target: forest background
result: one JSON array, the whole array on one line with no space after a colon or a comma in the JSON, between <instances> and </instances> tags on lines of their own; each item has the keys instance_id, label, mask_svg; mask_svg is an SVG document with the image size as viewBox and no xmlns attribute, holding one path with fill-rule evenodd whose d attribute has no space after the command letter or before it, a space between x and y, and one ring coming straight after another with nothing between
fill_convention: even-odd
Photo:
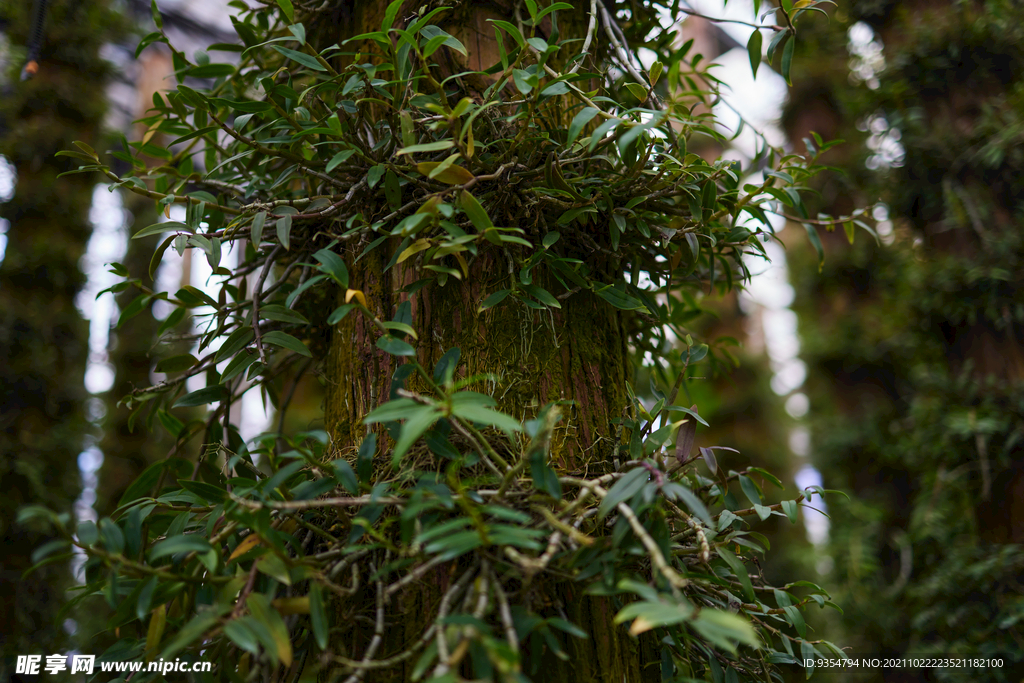
<instances>
[{"instance_id":1,"label":"forest background","mask_svg":"<svg viewBox=\"0 0 1024 683\"><path fill-rule=\"evenodd\" d=\"M1020 296L1022 130L1021 11L1014 2L843 3L803 22L790 49L759 68L793 71L780 126L788 149L802 155L825 140L845 139L817 160L839 169L808 178L800 196L805 218L779 231L788 265L806 380L791 387L771 383L784 367L772 352L757 300L730 293L693 299L694 310L714 314L681 321L687 332L710 345L703 367L687 376L688 398L711 427L697 431L697 444L736 447L743 460L719 452L724 467L762 466L790 484L810 462L826 487L851 494L828 498L829 525L807 544L804 527L774 516L761 529L775 550L750 568L772 586L810 577L842 609L805 612L816 636L867 655L999 655L1020 664L1024 613L1024 391L1024 304ZM104 4L52 4L45 29L43 71L31 81L19 81L33 7L7 2L3 7L5 72L1 149L10 181L0 192L5 247L0 270L0 334L3 405L2 465L4 557L2 582L4 654L101 649L117 644L97 614L60 614L66 590L77 581L65 561L24 575L26 569L66 549L42 517L17 512L39 504L96 520L111 516L132 482L173 447L181 427L161 417L152 434L130 422L120 398L149 383L157 358L152 340L170 328L165 302L118 291L119 320L97 349L82 313L82 292L89 291L80 261L110 213L126 217L107 231L132 235L158 219L153 203L127 194L113 204L95 191L96 175L55 176L78 166L78 160L54 156L80 140L100 150L115 146L104 122L110 46L135 42L136 21ZM268 429L292 435L324 428L318 416L324 398L312 375L277 387L291 406ZM144 280L161 239L125 241L124 271ZM631 383L648 411L671 386L638 365ZM112 374L108 389L90 394L83 382L99 353ZM742 156L743 148L706 135L707 151L694 138L690 150L713 161L721 152ZM706 50L725 56L735 35L705 28ZM831 216L851 216L867 207L877 240L850 220L834 225ZM92 326L110 326L110 309L92 304ZM1021 680L1009 667L983 673L993 680ZM957 672L922 672L917 680L956 680ZM650 69L652 60L641 52L637 64Z\"/></svg>"}]
</instances>

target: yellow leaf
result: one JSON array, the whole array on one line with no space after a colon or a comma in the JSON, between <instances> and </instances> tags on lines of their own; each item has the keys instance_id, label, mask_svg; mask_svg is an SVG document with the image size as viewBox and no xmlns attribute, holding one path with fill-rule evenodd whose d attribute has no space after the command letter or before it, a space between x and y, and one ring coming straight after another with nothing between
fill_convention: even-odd
<instances>
[{"instance_id":1,"label":"yellow leaf","mask_svg":"<svg viewBox=\"0 0 1024 683\"><path fill-rule=\"evenodd\" d=\"M439 168L446 162L422 162L417 165L417 171L423 175L447 184L456 185L461 185L467 183L474 178L473 174L463 167L454 164L450 164L445 168Z\"/></svg>"},{"instance_id":2,"label":"yellow leaf","mask_svg":"<svg viewBox=\"0 0 1024 683\"><path fill-rule=\"evenodd\" d=\"M653 624L640 616L633 621L629 631L630 635L636 636L653 628Z\"/></svg>"},{"instance_id":3,"label":"yellow leaf","mask_svg":"<svg viewBox=\"0 0 1024 683\"><path fill-rule=\"evenodd\" d=\"M430 240L424 238L418 240L404 250L399 256L397 263L401 263L417 253L429 248L431 244Z\"/></svg>"},{"instance_id":4,"label":"yellow leaf","mask_svg":"<svg viewBox=\"0 0 1024 683\"><path fill-rule=\"evenodd\" d=\"M466 154L467 158L473 158L475 151L475 145L473 131L471 125L467 131L467 135Z\"/></svg>"},{"instance_id":5,"label":"yellow leaf","mask_svg":"<svg viewBox=\"0 0 1024 683\"><path fill-rule=\"evenodd\" d=\"M467 279L469 274L468 269L468 265L465 259L461 253L455 253L454 255L456 259L459 263L464 275Z\"/></svg>"},{"instance_id":6,"label":"yellow leaf","mask_svg":"<svg viewBox=\"0 0 1024 683\"><path fill-rule=\"evenodd\" d=\"M293 614L310 614L310 601L308 596L305 597L285 598L276 599L272 601L273 607L277 609L280 614L285 616Z\"/></svg>"},{"instance_id":7,"label":"yellow leaf","mask_svg":"<svg viewBox=\"0 0 1024 683\"><path fill-rule=\"evenodd\" d=\"M354 298L358 299L357 300L364 308L367 307L365 296L361 290L353 289L348 289L346 292L345 302L348 303Z\"/></svg>"},{"instance_id":8,"label":"yellow leaf","mask_svg":"<svg viewBox=\"0 0 1024 683\"><path fill-rule=\"evenodd\" d=\"M227 562L230 562L251 550L262 542L262 540L257 533L251 533L243 539L229 557Z\"/></svg>"},{"instance_id":9,"label":"yellow leaf","mask_svg":"<svg viewBox=\"0 0 1024 683\"><path fill-rule=\"evenodd\" d=\"M158 131L157 125L152 126L144 135L142 141L142 145L147 144Z\"/></svg>"},{"instance_id":10,"label":"yellow leaf","mask_svg":"<svg viewBox=\"0 0 1024 683\"><path fill-rule=\"evenodd\" d=\"M166 623L166 605L162 604L153 609L147 634L146 645L146 649L147 653L146 657L147 661L151 661L155 655L163 634Z\"/></svg>"},{"instance_id":11,"label":"yellow leaf","mask_svg":"<svg viewBox=\"0 0 1024 683\"><path fill-rule=\"evenodd\" d=\"M438 216L438 211L437 206L440 202L440 198L432 195L415 213L426 213L434 216Z\"/></svg>"}]
</instances>

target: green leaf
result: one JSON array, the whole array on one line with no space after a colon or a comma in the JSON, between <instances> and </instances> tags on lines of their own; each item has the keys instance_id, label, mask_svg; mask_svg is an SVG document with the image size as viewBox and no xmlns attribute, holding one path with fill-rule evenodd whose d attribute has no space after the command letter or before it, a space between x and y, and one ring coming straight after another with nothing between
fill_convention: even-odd
<instances>
[{"instance_id":1,"label":"green leaf","mask_svg":"<svg viewBox=\"0 0 1024 683\"><path fill-rule=\"evenodd\" d=\"M647 310L640 301L626 294L614 286L609 285L601 289L595 291L596 294L616 308L624 310L637 310L647 313Z\"/></svg>"},{"instance_id":2,"label":"green leaf","mask_svg":"<svg viewBox=\"0 0 1024 683\"><path fill-rule=\"evenodd\" d=\"M487 297L481 304L477 312L481 312L490 308L496 305L505 299L509 294L511 290L503 289L505 290L498 290Z\"/></svg>"},{"instance_id":3,"label":"green leaf","mask_svg":"<svg viewBox=\"0 0 1024 683\"><path fill-rule=\"evenodd\" d=\"M271 48L293 61L297 62L310 69L321 72L327 71L326 67L320 64L316 58L304 53L293 50L276 45L270 45Z\"/></svg>"},{"instance_id":4,"label":"green leaf","mask_svg":"<svg viewBox=\"0 0 1024 683\"><path fill-rule=\"evenodd\" d=\"M254 333L251 327L246 326L237 330L228 337L217 352L215 356L215 363L219 363L224 360L233 356L248 346L254 337Z\"/></svg>"},{"instance_id":5,"label":"green leaf","mask_svg":"<svg viewBox=\"0 0 1024 683\"><path fill-rule=\"evenodd\" d=\"M526 70L520 69L513 69L513 82L521 94L528 95L533 89L536 77Z\"/></svg>"},{"instance_id":6,"label":"green leaf","mask_svg":"<svg viewBox=\"0 0 1024 683\"><path fill-rule=\"evenodd\" d=\"M686 408L682 406L674 405L669 405L664 407L664 410L672 412L678 411L687 414L697 422L707 427L711 426L700 416L695 408Z\"/></svg>"},{"instance_id":7,"label":"green leaf","mask_svg":"<svg viewBox=\"0 0 1024 683\"><path fill-rule=\"evenodd\" d=\"M148 272L150 278L155 279L157 271L166 251L175 240L176 236L172 235L167 237L154 252L150 260Z\"/></svg>"},{"instance_id":8,"label":"green leaf","mask_svg":"<svg viewBox=\"0 0 1024 683\"><path fill-rule=\"evenodd\" d=\"M118 503L119 507L145 496L149 493L160 479L165 468L173 471L175 479L191 474L194 465L183 459L179 458L169 458L149 465L128 488Z\"/></svg>"},{"instance_id":9,"label":"green leaf","mask_svg":"<svg viewBox=\"0 0 1024 683\"><path fill-rule=\"evenodd\" d=\"M238 354L229 362L221 376L222 382L227 382L242 373L254 363L259 360L259 355L254 351L247 351Z\"/></svg>"},{"instance_id":10,"label":"green leaf","mask_svg":"<svg viewBox=\"0 0 1024 683\"><path fill-rule=\"evenodd\" d=\"M736 653L736 644L743 644L755 648L759 648L761 644L751 623L742 616L721 610L703 608L693 621L689 622L690 627L713 644L728 652ZM736 671L730 667L729 672Z\"/></svg>"},{"instance_id":11,"label":"green leaf","mask_svg":"<svg viewBox=\"0 0 1024 683\"><path fill-rule=\"evenodd\" d=\"M153 576L144 584L138 595L136 605L136 616L142 621L149 612L153 594L158 582L158 577Z\"/></svg>"},{"instance_id":12,"label":"green leaf","mask_svg":"<svg viewBox=\"0 0 1024 683\"><path fill-rule=\"evenodd\" d=\"M329 174L339 165L348 160L356 151L352 149L348 149L337 153L328 163L324 171Z\"/></svg>"},{"instance_id":13,"label":"green leaf","mask_svg":"<svg viewBox=\"0 0 1024 683\"><path fill-rule=\"evenodd\" d=\"M403 3L403 0L393 0L386 9L384 18L381 25L381 31L386 34L392 28L395 19L400 8Z\"/></svg>"},{"instance_id":14,"label":"green leaf","mask_svg":"<svg viewBox=\"0 0 1024 683\"><path fill-rule=\"evenodd\" d=\"M652 87L656 85L664 68L664 64L659 60L655 60L649 70L649 76Z\"/></svg>"},{"instance_id":15,"label":"green leaf","mask_svg":"<svg viewBox=\"0 0 1024 683\"><path fill-rule=\"evenodd\" d=\"M224 399L227 395L227 388L223 385L220 384L212 386L206 387L184 395L173 404L172 408L185 407L194 407L220 401Z\"/></svg>"},{"instance_id":16,"label":"green leaf","mask_svg":"<svg viewBox=\"0 0 1024 683\"><path fill-rule=\"evenodd\" d=\"M496 427L506 432L521 431L522 427L519 422L510 416L480 405L457 400L461 394L472 392L461 392L452 397L452 413L455 417L473 422Z\"/></svg>"},{"instance_id":17,"label":"green leaf","mask_svg":"<svg viewBox=\"0 0 1024 683\"><path fill-rule=\"evenodd\" d=\"M530 456L530 464L531 476L535 486L539 490L544 492L556 500L561 500L561 485L557 475L547 462L547 454L544 449L538 448L531 451Z\"/></svg>"},{"instance_id":18,"label":"green leaf","mask_svg":"<svg viewBox=\"0 0 1024 683\"><path fill-rule=\"evenodd\" d=\"M163 359L156 364L155 371L163 373L174 373L184 371L194 366L199 361L192 354L185 354L183 355L178 355Z\"/></svg>"},{"instance_id":19,"label":"green leaf","mask_svg":"<svg viewBox=\"0 0 1024 683\"><path fill-rule=\"evenodd\" d=\"M359 489L358 480L350 464L344 459L339 458L331 461L331 466L334 471L334 477L341 486L352 495L358 495Z\"/></svg>"},{"instance_id":20,"label":"green leaf","mask_svg":"<svg viewBox=\"0 0 1024 683\"><path fill-rule=\"evenodd\" d=\"M791 66L796 42L795 37L791 37L786 43L783 52L781 67L783 77L790 86L792 86L791 73Z\"/></svg>"},{"instance_id":21,"label":"green leaf","mask_svg":"<svg viewBox=\"0 0 1024 683\"><path fill-rule=\"evenodd\" d=\"M641 104L647 100L648 96L648 89L643 85L639 83L630 82L625 84L626 87L629 91Z\"/></svg>"},{"instance_id":22,"label":"green leaf","mask_svg":"<svg viewBox=\"0 0 1024 683\"><path fill-rule=\"evenodd\" d=\"M318 259L321 263L319 270L327 274L337 283L343 288L347 289L349 285L349 274L346 266L343 260L335 253L327 249L322 249L314 253L314 257Z\"/></svg>"},{"instance_id":23,"label":"green leaf","mask_svg":"<svg viewBox=\"0 0 1024 683\"><path fill-rule=\"evenodd\" d=\"M370 168L367 173L367 181L368 187L373 188L377 185L386 172L387 167L381 164L377 164Z\"/></svg>"},{"instance_id":24,"label":"green leaf","mask_svg":"<svg viewBox=\"0 0 1024 683\"><path fill-rule=\"evenodd\" d=\"M410 357L415 357L416 353L415 348L409 344L390 335L384 335L377 340L376 346L387 353L397 356Z\"/></svg>"},{"instance_id":25,"label":"green leaf","mask_svg":"<svg viewBox=\"0 0 1024 683\"><path fill-rule=\"evenodd\" d=\"M335 325L345 318L350 311L356 308L356 304L344 304L333 311L328 318L326 322L330 325Z\"/></svg>"},{"instance_id":26,"label":"green leaf","mask_svg":"<svg viewBox=\"0 0 1024 683\"><path fill-rule=\"evenodd\" d=\"M598 509L598 518L603 519L622 502L628 500L650 481L650 473L645 467L635 467L618 480L608 491Z\"/></svg>"},{"instance_id":27,"label":"green leaf","mask_svg":"<svg viewBox=\"0 0 1024 683\"><path fill-rule=\"evenodd\" d=\"M600 112L596 107L586 107L575 115L569 126L568 131L567 146L571 146L585 126Z\"/></svg>"},{"instance_id":28,"label":"green leaf","mask_svg":"<svg viewBox=\"0 0 1024 683\"><path fill-rule=\"evenodd\" d=\"M814 248L818 256L818 272L820 273L823 267L825 256L823 247L815 226L808 223L802 223L808 235L809 240Z\"/></svg>"},{"instance_id":29,"label":"green leaf","mask_svg":"<svg viewBox=\"0 0 1024 683\"><path fill-rule=\"evenodd\" d=\"M253 246L258 249L259 246L262 241L263 230L267 214L264 210L255 215L251 227L251 235L250 239Z\"/></svg>"},{"instance_id":30,"label":"green leaf","mask_svg":"<svg viewBox=\"0 0 1024 683\"><path fill-rule=\"evenodd\" d=\"M379 422L389 422L407 418L415 407L420 405L411 399L401 398L384 403L363 418L363 422L367 424Z\"/></svg>"},{"instance_id":31,"label":"green leaf","mask_svg":"<svg viewBox=\"0 0 1024 683\"><path fill-rule=\"evenodd\" d=\"M783 606L782 608L788 620L793 626L801 638L805 638L807 630L805 621L801 613L797 607L793 606Z\"/></svg>"},{"instance_id":32,"label":"green leaf","mask_svg":"<svg viewBox=\"0 0 1024 683\"><path fill-rule=\"evenodd\" d=\"M693 614L693 607L685 602L674 604L658 601L657 602L645 600L629 604L617 613L614 619L614 624L619 624L629 620L635 620L630 629L631 635L638 635L653 628L680 623L689 619Z\"/></svg>"},{"instance_id":33,"label":"green leaf","mask_svg":"<svg viewBox=\"0 0 1024 683\"><path fill-rule=\"evenodd\" d=\"M262 594L254 593L247 598L247 605L253 618L267 628L271 635L276 647L274 652L275 658L287 667L291 666L293 653L290 636L286 625L277 610L272 607L268 598Z\"/></svg>"},{"instance_id":34,"label":"green leaf","mask_svg":"<svg viewBox=\"0 0 1024 683\"><path fill-rule=\"evenodd\" d=\"M291 0L277 0L277 3L285 15L289 23L294 23L294 9Z\"/></svg>"},{"instance_id":35,"label":"green leaf","mask_svg":"<svg viewBox=\"0 0 1024 683\"><path fill-rule=\"evenodd\" d=\"M401 206L401 186L397 175L389 168L385 175L385 197L388 203L393 210L398 210Z\"/></svg>"},{"instance_id":36,"label":"green leaf","mask_svg":"<svg viewBox=\"0 0 1024 683\"><path fill-rule=\"evenodd\" d=\"M157 543L149 552L149 559L151 562L160 558L180 553L203 552L207 552L214 549L204 537L197 534L185 534L171 537Z\"/></svg>"},{"instance_id":37,"label":"green leaf","mask_svg":"<svg viewBox=\"0 0 1024 683\"><path fill-rule=\"evenodd\" d=\"M741 488L748 499L753 504L759 505L763 503L763 499L760 491L755 482L746 475L739 475L739 479Z\"/></svg>"},{"instance_id":38,"label":"green leaf","mask_svg":"<svg viewBox=\"0 0 1024 683\"><path fill-rule=\"evenodd\" d=\"M281 331L272 331L264 334L262 337L263 342L287 349L294 352L312 359L312 355L303 342L293 336Z\"/></svg>"},{"instance_id":39,"label":"green leaf","mask_svg":"<svg viewBox=\"0 0 1024 683\"><path fill-rule=\"evenodd\" d=\"M187 75L194 78L218 78L233 75L237 68L231 64L217 63L195 66L187 71Z\"/></svg>"},{"instance_id":40,"label":"green leaf","mask_svg":"<svg viewBox=\"0 0 1024 683\"><path fill-rule=\"evenodd\" d=\"M589 150L591 153L603 139L604 140L607 133L618 125L622 121L618 119L609 119L598 126L590 137Z\"/></svg>"},{"instance_id":41,"label":"green leaf","mask_svg":"<svg viewBox=\"0 0 1024 683\"><path fill-rule=\"evenodd\" d=\"M291 307L300 295L307 290L328 277L326 274L319 274L308 279L288 295L285 302L285 307Z\"/></svg>"},{"instance_id":42,"label":"green leaf","mask_svg":"<svg viewBox=\"0 0 1024 683\"><path fill-rule=\"evenodd\" d=\"M94 545L98 540L99 536L97 527L95 523L87 520L79 523L76 531L76 535L80 543L84 545Z\"/></svg>"},{"instance_id":43,"label":"green leaf","mask_svg":"<svg viewBox=\"0 0 1024 683\"><path fill-rule=\"evenodd\" d=\"M684 485L678 484L665 484L666 492L670 490L672 494L681 499L691 512L704 522L709 527L714 528L712 517L704 504L697 495Z\"/></svg>"},{"instance_id":44,"label":"green leaf","mask_svg":"<svg viewBox=\"0 0 1024 683\"><path fill-rule=\"evenodd\" d=\"M741 560L724 547L719 546L716 551L729 567L741 585L745 599L751 602L755 600L753 587L746 568Z\"/></svg>"},{"instance_id":45,"label":"green leaf","mask_svg":"<svg viewBox=\"0 0 1024 683\"><path fill-rule=\"evenodd\" d=\"M248 623L253 619L250 617L243 617L231 621L226 624L223 629L225 635L239 648L255 655L259 655L259 649L260 641L256 633Z\"/></svg>"},{"instance_id":46,"label":"green leaf","mask_svg":"<svg viewBox=\"0 0 1024 683\"><path fill-rule=\"evenodd\" d=\"M270 320L281 322L292 323L302 325L308 325L309 321L299 313L284 306L277 304L268 304L260 307L259 314L260 318Z\"/></svg>"},{"instance_id":47,"label":"green leaf","mask_svg":"<svg viewBox=\"0 0 1024 683\"><path fill-rule=\"evenodd\" d=\"M520 47L525 47L526 42L521 32L512 24L506 21L501 20L487 19L489 21L509 33L516 40Z\"/></svg>"},{"instance_id":48,"label":"green leaf","mask_svg":"<svg viewBox=\"0 0 1024 683\"><path fill-rule=\"evenodd\" d=\"M276 220L276 230L279 242L286 250L290 250L290 235L292 227L292 219L291 215L286 215Z\"/></svg>"},{"instance_id":49,"label":"green leaf","mask_svg":"<svg viewBox=\"0 0 1024 683\"><path fill-rule=\"evenodd\" d=\"M439 408L429 405L417 405L415 409L411 411L407 419L403 424L392 455L392 464L396 468L407 451L422 435L428 429L444 414Z\"/></svg>"},{"instance_id":50,"label":"green leaf","mask_svg":"<svg viewBox=\"0 0 1024 683\"><path fill-rule=\"evenodd\" d=\"M204 482L185 479L179 479L178 484L184 489L194 493L204 500L215 503L220 503L226 500L227 494L226 490L217 486Z\"/></svg>"},{"instance_id":51,"label":"green leaf","mask_svg":"<svg viewBox=\"0 0 1024 683\"><path fill-rule=\"evenodd\" d=\"M798 520L798 505L796 501L792 500L785 500L780 503L786 515L787 515L791 522L795 524Z\"/></svg>"},{"instance_id":52,"label":"green leaf","mask_svg":"<svg viewBox=\"0 0 1024 683\"><path fill-rule=\"evenodd\" d=\"M756 74L762 60L762 45L763 37L759 30L755 29L748 40L747 47L748 55L754 78L756 79Z\"/></svg>"},{"instance_id":53,"label":"green leaf","mask_svg":"<svg viewBox=\"0 0 1024 683\"><path fill-rule=\"evenodd\" d=\"M121 312L116 327L119 328L123 325L123 323L141 313L147 306L153 297L145 294L140 294Z\"/></svg>"},{"instance_id":54,"label":"green leaf","mask_svg":"<svg viewBox=\"0 0 1024 683\"><path fill-rule=\"evenodd\" d=\"M425 153L441 151L448 149L454 146L453 140L443 140L441 141L414 145L400 149L397 153L399 155L419 153Z\"/></svg>"},{"instance_id":55,"label":"green leaf","mask_svg":"<svg viewBox=\"0 0 1024 683\"><path fill-rule=\"evenodd\" d=\"M434 25L426 25L421 31L421 35L427 38L429 43L433 43L436 40L443 38L440 44L444 45L461 53L464 57L468 57L468 52L465 46L457 39ZM425 56L430 56L425 52Z\"/></svg>"},{"instance_id":56,"label":"green leaf","mask_svg":"<svg viewBox=\"0 0 1024 683\"><path fill-rule=\"evenodd\" d=\"M183 223L172 221L168 221L148 226L138 231L131 239L137 239L156 234L162 234L166 232L194 232L191 228Z\"/></svg>"},{"instance_id":57,"label":"green leaf","mask_svg":"<svg viewBox=\"0 0 1024 683\"><path fill-rule=\"evenodd\" d=\"M482 232L494 227L490 218L477 199L468 190L463 190L460 194L460 202L462 208L476 228Z\"/></svg>"},{"instance_id":58,"label":"green leaf","mask_svg":"<svg viewBox=\"0 0 1024 683\"><path fill-rule=\"evenodd\" d=\"M199 638L217 623L219 615L216 611L207 610L200 613L185 625L178 633L176 637L167 644L161 654L161 658L167 660L173 660L176 654Z\"/></svg>"},{"instance_id":59,"label":"green leaf","mask_svg":"<svg viewBox=\"0 0 1024 683\"><path fill-rule=\"evenodd\" d=\"M321 586L315 582L311 582L309 594L310 604L310 618L312 630L316 641L321 650L326 650L328 644L329 624L326 610L324 604Z\"/></svg>"}]
</instances>

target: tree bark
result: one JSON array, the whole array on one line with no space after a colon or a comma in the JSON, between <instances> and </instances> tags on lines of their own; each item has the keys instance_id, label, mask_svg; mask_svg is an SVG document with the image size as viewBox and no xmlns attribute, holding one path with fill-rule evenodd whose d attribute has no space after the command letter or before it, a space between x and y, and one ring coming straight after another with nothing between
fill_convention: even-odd
<instances>
[{"instance_id":1,"label":"tree bark","mask_svg":"<svg viewBox=\"0 0 1024 683\"><path fill-rule=\"evenodd\" d=\"M357 260L366 244L352 245L341 255L350 266L350 288L362 291L371 312L381 321L393 320L400 306L407 304L418 336L416 361L429 372L449 348L461 350L457 377L488 376L468 388L494 396L499 409L521 419L533 418L546 403L565 402L550 450L550 462L558 473L594 474L611 471L616 419L622 417L627 401L625 386L631 376L628 358L626 315L589 291L570 292L537 268L534 283L561 297L559 310L535 311L512 297L482 312L479 306L489 294L509 287L521 274L503 250L484 243L462 281L450 276L443 285L436 280L409 294L406 290L421 277L415 258L387 268L400 240L394 239ZM532 680L565 683L607 681L634 683L660 680L657 645L652 638L634 639L611 621L618 608L610 598L575 595L576 586L545 583L543 600L551 600L549 617L563 615L589 633L589 638L560 637L561 645L569 657L563 662L547 649L523 653L522 671ZM353 312L333 328L325 368L326 377L325 422L342 458L353 453L365 436L361 417L392 397L392 377L404 360L376 348L380 332L366 316ZM436 614L441 597L451 580L450 567L444 565L399 593L388 603L385 635L376 659L403 651L422 636ZM452 70L483 70L498 61L498 49L488 17L514 21L511 6L465 4L437 23L465 44L471 55L466 63L452 64ZM508 196L508 223L492 215L496 225L517 225L539 240L547 230L542 219L523 216L514 190L505 177L472 188L479 198L499 190ZM353 623L358 615L373 622L375 591L371 585L337 606L336 623ZM377 30L387 3L357 3L351 11L353 33ZM351 658L361 658L372 638L372 628L361 626L337 644ZM593 270L601 252L563 237L552 249L587 261ZM560 12L560 35L583 35L588 24L586 11ZM408 681L418 657L412 657L391 669L370 671L373 681ZM509 594L511 602L544 613L530 589ZM424 382L414 375L406 380L407 389L425 390ZM472 679L475 666L467 656L460 673ZM593 241L607 239L607 229L598 225ZM387 467L391 457L381 454L379 467ZM344 292L333 305L344 304ZM520 209L518 221L510 219Z\"/></svg>"}]
</instances>

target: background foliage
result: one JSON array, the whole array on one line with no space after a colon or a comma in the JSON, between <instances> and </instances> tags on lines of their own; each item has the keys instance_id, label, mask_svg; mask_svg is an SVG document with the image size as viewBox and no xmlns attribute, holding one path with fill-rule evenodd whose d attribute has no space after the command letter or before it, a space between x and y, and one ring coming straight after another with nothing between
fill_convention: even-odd
<instances>
[{"instance_id":1,"label":"background foliage","mask_svg":"<svg viewBox=\"0 0 1024 683\"><path fill-rule=\"evenodd\" d=\"M876 196L885 203L894 231L887 246L859 241L849 248L840 234L823 235L828 256L820 276L806 266L795 268L805 358L809 364L814 454L828 485L852 492L852 500L833 502L832 550L847 642L857 651L883 653L950 653L1007 657L1007 668L982 672L937 671L936 680L1018 680L1022 667L1022 547L1022 403L1021 202L1019 135L1023 115L1019 94L1021 10L1013 2L937 2L917 6L859 1L837 15L829 29L808 33L793 61L815 72L795 91L787 121L791 133L810 126L860 142L826 161L843 167L849 175L823 183L820 210L835 211ZM882 50L865 71L862 56L853 55L854 79L826 56L858 20Z\"/></svg>"}]
</instances>

